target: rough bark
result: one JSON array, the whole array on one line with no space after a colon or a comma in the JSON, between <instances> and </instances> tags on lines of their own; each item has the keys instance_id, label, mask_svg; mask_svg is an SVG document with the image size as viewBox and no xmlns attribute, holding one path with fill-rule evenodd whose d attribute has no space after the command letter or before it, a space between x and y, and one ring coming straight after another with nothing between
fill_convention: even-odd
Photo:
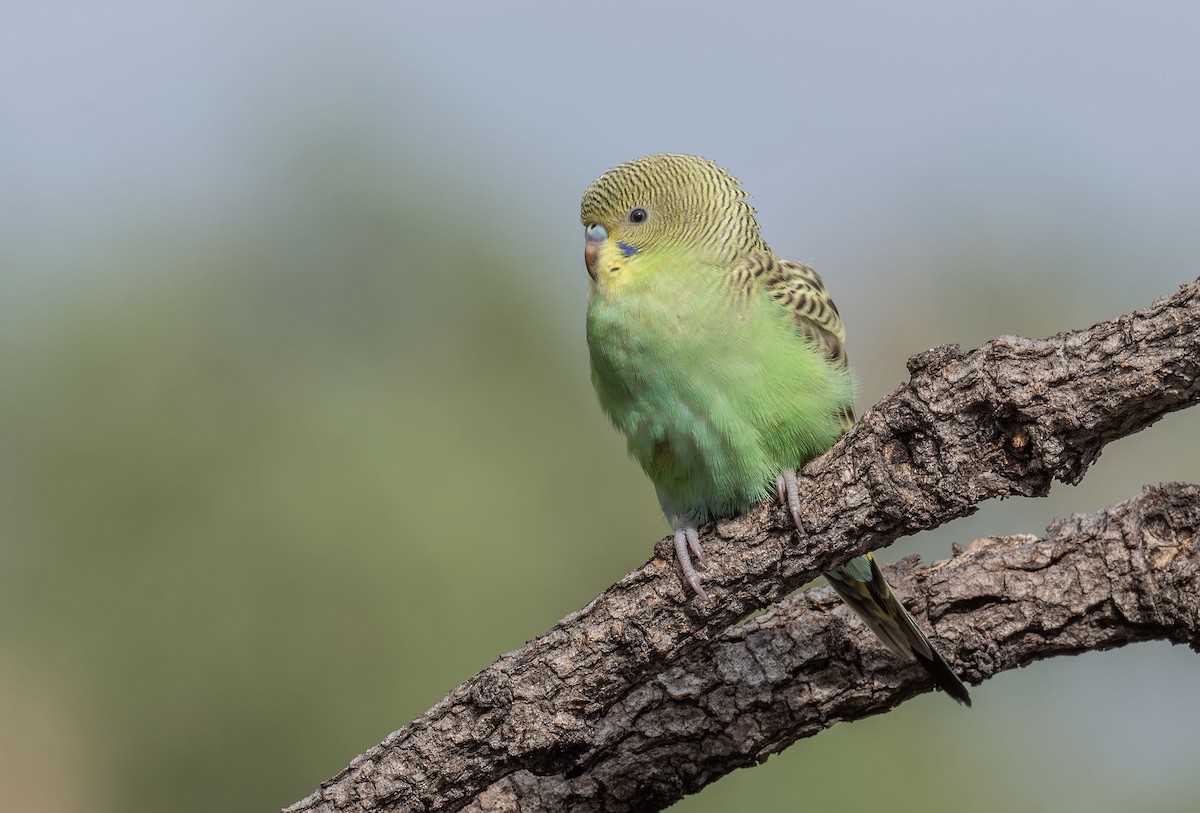
<instances>
[{"instance_id":1,"label":"rough bark","mask_svg":"<svg viewBox=\"0 0 1200 813\"><path fill-rule=\"evenodd\" d=\"M1142 430L1166 414L1200 401L1200 284L1198 280L1143 309L1088 328L1041 340L1000 337L967 354L956 347L939 347L909 361L910 380L874 407L836 447L807 466L801 478L805 527L798 535L780 508L765 502L746 515L701 529L710 565L703 575L709 601L697 601L680 589L667 539L660 542L652 559L521 650L506 655L456 689L431 710L351 762L346 769L288 811L458 811L503 777L575 773L594 753L607 715L634 690L702 649L709 659L720 632L849 558L970 513L990 497L1046 495L1053 480L1077 483L1108 441ZM993 672L987 657L1002 641L981 642L958 661L965 678L977 682Z\"/></svg>"},{"instance_id":2,"label":"rough bark","mask_svg":"<svg viewBox=\"0 0 1200 813\"><path fill-rule=\"evenodd\" d=\"M498 781L467 807L474 813L557 811L619 813L659 810L737 768L758 763L801 738L814 735L837 722L881 713L934 686L920 667L901 662L882 648L829 587L807 591L748 623L729 630L676 665L638 686L612 706L596 728L595 742L572 773L541 777L524 770ZM889 569L888 577L952 661L967 666L975 682L1041 658L1116 647L1141 640L1166 639L1200 649L1200 485L1167 484L1105 511L1058 521L1041 537L1023 535L980 539L953 558L915 571L908 562Z\"/></svg>"}]
</instances>

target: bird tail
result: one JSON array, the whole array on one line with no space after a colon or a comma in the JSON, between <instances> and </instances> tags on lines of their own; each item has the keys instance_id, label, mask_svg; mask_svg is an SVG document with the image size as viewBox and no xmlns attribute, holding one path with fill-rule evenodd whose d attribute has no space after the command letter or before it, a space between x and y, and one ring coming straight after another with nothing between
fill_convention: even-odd
<instances>
[{"instance_id":1,"label":"bird tail","mask_svg":"<svg viewBox=\"0 0 1200 813\"><path fill-rule=\"evenodd\" d=\"M917 660L933 678L936 684L957 701L969 707L971 699L965 686L945 660L920 630L887 582L870 553L867 553L826 574L829 584L891 651L908 660Z\"/></svg>"}]
</instances>

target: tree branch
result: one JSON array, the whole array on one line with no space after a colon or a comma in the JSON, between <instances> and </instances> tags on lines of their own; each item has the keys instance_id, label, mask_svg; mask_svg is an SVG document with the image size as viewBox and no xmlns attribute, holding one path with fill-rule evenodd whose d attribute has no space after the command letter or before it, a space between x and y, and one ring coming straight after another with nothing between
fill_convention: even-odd
<instances>
[{"instance_id":1,"label":"tree branch","mask_svg":"<svg viewBox=\"0 0 1200 813\"><path fill-rule=\"evenodd\" d=\"M967 354L956 347L939 347L909 361L910 380L874 407L838 445L806 467L800 482L805 528L798 535L781 509L766 502L744 516L710 525L702 533L710 564L704 575L709 601L695 601L678 585L668 540L661 540L652 559L522 649L506 655L456 689L424 715L351 762L346 769L288 811L450 811L462 808L496 781L521 769L544 776L576 771L602 736L601 724L612 707L651 676L662 673L702 646L711 658L712 639L729 626L852 557L973 512L978 503L993 496L1044 496L1054 479L1077 483L1106 443L1147 427L1164 415L1200 401L1200 283L1194 282L1142 309L1089 328L1038 341L1002 336ZM966 677L979 680L989 674L970 659Z\"/></svg>"},{"instance_id":2,"label":"tree branch","mask_svg":"<svg viewBox=\"0 0 1200 813\"><path fill-rule=\"evenodd\" d=\"M737 768L752 765L836 723L885 712L914 695L934 689L921 667L899 661L882 648L829 587L806 591L753 621L729 630L670 669L642 683L613 706L597 727L593 748L581 758L578 777L535 775L524 770L497 782L466 809L475 813L570 811L577 813L660 810ZM889 568L889 578L940 645L976 682L1038 659L1160 638L1200 648L1200 485L1168 484L1100 512L1055 522L1044 537L1024 535L982 538L951 559L914 571L911 561Z\"/></svg>"}]
</instances>

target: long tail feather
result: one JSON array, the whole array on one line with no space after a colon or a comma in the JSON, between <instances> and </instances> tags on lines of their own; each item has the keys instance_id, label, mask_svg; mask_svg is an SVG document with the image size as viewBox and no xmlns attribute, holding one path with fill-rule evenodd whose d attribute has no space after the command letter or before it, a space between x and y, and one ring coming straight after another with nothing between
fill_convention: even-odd
<instances>
[{"instance_id":1,"label":"long tail feather","mask_svg":"<svg viewBox=\"0 0 1200 813\"><path fill-rule=\"evenodd\" d=\"M891 651L909 660L917 660L932 677L937 685L959 702L969 707L971 699L965 686L945 660L921 631L895 594L871 555L866 554L825 575L831 586Z\"/></svg>"}]
</instances>

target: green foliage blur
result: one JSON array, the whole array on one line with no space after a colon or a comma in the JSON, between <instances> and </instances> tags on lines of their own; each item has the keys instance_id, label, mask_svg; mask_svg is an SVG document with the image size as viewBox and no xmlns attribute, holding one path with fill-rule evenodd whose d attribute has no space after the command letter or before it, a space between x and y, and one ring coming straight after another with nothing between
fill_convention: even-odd
<instances>
[{"instance_id":1,"label":"green foliage blur","mask_svg":"<svg viewBox=\"0 0 1200 813\"><path fill-rule=\"evenodd\" d=\"M480 110L461 110L415 81L397 90L362 71L312 109L291 109L265 90L238 115L213 125L236 168L205 184L171 180L147 194L121 174L73 220L46 206L37 183L21 184L21 157L0 149L9 218L0 223L0 757L4 809L45 813L274 810L304 797L356 755L421 713L500 654L521 646L645 560L665 528L650 487L593 401L582 333L585 283L576 204L586 182L630 151L581 161L480 125ZM969 713L938 694L921 697L884 716L834 728L678 804L677 811L773 810L1175 811L1195 803L1197 657L1176 647L1149 645L1035 665L978 687ZM839 249L814 258L845 316L864 409L905 378L905 358L938 343L976 345L1003 332L1042 337L1142 306L1198 271L1152 259L1134 273L1120 206L1080 200L1077 219L1067 223L1023 200L991 216L957 217L965 187L911 190L912 200L830 210L854 228ZM986 504L975 516L890 548L882 557L948 555L950 544L988 534L1040 532L1052 518L1130 498L1147 482L1200 479L1194 456L1200 415L1180 414L1109 448L1080 488L1057 487L1051 500ZM338 87L335 68L291 57L265 87ZM807 236L763 205L768 240L783 252ZM389 93L393 109L441 110L440 130L380 110ZM750 148L711 155L737 170ZM184 177L190 155L177 145L169 160ZM689 148L664 138L654 149Z\"/></svg>"}]
</instances>

